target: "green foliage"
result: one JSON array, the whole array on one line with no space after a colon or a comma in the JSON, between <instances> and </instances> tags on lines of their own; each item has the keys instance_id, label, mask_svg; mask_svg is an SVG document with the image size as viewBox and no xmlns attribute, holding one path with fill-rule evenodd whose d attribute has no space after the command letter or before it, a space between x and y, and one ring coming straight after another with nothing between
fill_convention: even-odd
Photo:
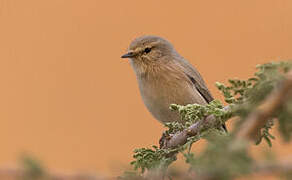
<instances>
[{"instance_id":1,"label":"green foliage","mask_svg":"<svg viewBox=\"0 0 292 180\"><path fill-rule=\"evenodd\" d=\"M156 146L152 146L152 148L146 148L136 149L135 148L133 157L135 160L131 162L131 165L133 165L135 170L136 170L140 169L143 174L147 168L147 170L158 169L163 169L167 167L168 167L169 164L175 160L174 157L170 157L166 156L172 151L165 149L160 149Z\"/></svg>"},{"instance_id":2,"label":"green foliage","mask_svg":"<svg viewBox=\"0 0 292 180\"><path fill-rule=\"evenodd\" d=\"M225 86L224 84L217 82L216 84L217 88L221 91L224 96L225 100L228 104L238 104L249 103L248 105L252 106L252 108L258 105L258 103L262 101L284 77L284 74L290 70L292 66L290 62L274 62L261 65L256 65L258 70L255 75L247 80L229 79L230 86Z\"/></svg>"},{"instance_id":3,"label":"green foliage","mask_svg":"<svg viewBox=\"0 0 292 180\"><path fill-rule=\"evenodd\" d=\"M217 133L212 132L206 137L209 142L205 150L200 155L196 156L192 153L184 153L184 157L186 158L186 163L190 164L190 169L195 172L198 177L216 177L216 179L222 179L226 180L234 178L233 177L249 173L251 170L252 160L249 156L246 149L245 143L239 142L236 145L236 147L229 147L233 140L231 136L221 135Z\"/></svg>"},{"instance_id":4,"label":"green foliage","mask_svg":"<svg viewBox=\"0 0 292 180\"><path fill-rule=\"evenodd\" d=\"M225 108L224 107L220 101L216 100L213 101L206 105L193 104L189 104L185 106L175 104L171 104L170 106L170 110L179 112L182 122L170 122L165 124L165 127L169 129L165 132L168 134L173 134L189 127L196 122L209 115L213 114L218 120L219 121L221 121L221 124L230 117L230 113L225 111L223 108Z\"/></svg>"},{"instance_id":5,"label":"green foliage","mask_svg":"<svg viewBox=\"0 0 292 180\"><path fill-rule=\"evenodd\" d=\"M37 180L44 179L45 175L46 174L44 169L41 163L36 159L32 157L27 155L23 155L20 162L22 167L24 171L23 180Z\"/></svg>"},{"instance_id":6,"label":"green foliage","mask_svg":"<svg viewBox=\"0 0 292 180\"><path fill-rule=\"evenodd\" d=\"M216 83L217 88L221 91L224 96L226 102L232 105L237 105L233 112L233 114L238 116L242 119L238 123L239 126L245 119L249 113L253 111L275 87L279 86L279 84L284 78L285 74L291 69L292 65L290 61L286 62L274 62L261 65L256 65L258 70L254 75L254 77L252 77L247 80L243 80L233 79L229 80L230 85L226 86L221 83ZM280 125L280 131L285 139L290 139L289 132L291 132L290 126L291 122L289 123L291 115L291 110L285 110L285 108L289 106L284 106L284 108L278 111L279 113L274 115L274 117L279 119ZM269 132L273 125L273 120L271 120L261 129L259 138L256 144L261 143L263 138L267 142L269 146L272 146L272 141L270 140L276 139Z\"/></svg>"},{"instance_id":7,"label":"green foliage","mask_svg":"<svg viewBox=\"0 0 292 180\"><path fill-rule=\"evenodd\" d=\"M251 170L253 159L247 153L247 148L243 142L238 142L235 147L231 147L230 144L234 138L234 133L226 134L214 127L209 129L202 129L199 135L188 138L187 143L174 149L160 149L154 145L153 148L143 148L135 150L134 159L131 163L136 171L142 173L146 170L159 169L166 169L172 162L176 160L173 155L177 152L183 153L186 159L186 163L190 165L190 170L195 172L197 176L210 176L219 179L232 179L233 177L249 173ZM181 122L165 123L166 130L165 134L169 136L182 131L198 121L210 115L214 115L218 121L219 125L230 119L232 116L238 116L237 125L234 131L235 133L241 123L245 121L247 116L256 108L260 105L265 98L271 93L273 89L277 88L285 77L285 73L289 71L292 66L291 62L273 62L257 66L257 71L254 76L246 80L232 79L228 81L229 85L227 86L221 83L216 83L216 85L223 95L226 103L230 105L230 110L226 111L223 105L220 101L216 100L207 105L190 104L185 106L173 104L169 107L173 111L177 111L181 117ZM285 104L279 108L269 121L264 125L260 131L260 135L257 144L261 143L263 139L267 142L269 146L272 146L272 139L276 139L272 136L269 131L274 125L274 119L277 119L279 123L279 131L283 138L288 141L291 139L292 125L292 100L287 100ZM186 151L191 145L202 137L208 140L207 148L199 155L195 155Z\"/></svg>"},{"instance_id":8,"label":"green foliage","mask_svg":"<svg viewBox=\"0 0 292 180\"><path fill-rule=\"evenodd\" d=\"M260 144L263 138L266 141L270 148L271 146L272 148L272 144L271 139L273 139L274 141L275 137L274 136L270 134L269 130L273 127L274 123L273 120L269 120L267 124L265 124L263 128L261 130L260 136L256 143L256 145Z\"/></svg>"}]
</instances>

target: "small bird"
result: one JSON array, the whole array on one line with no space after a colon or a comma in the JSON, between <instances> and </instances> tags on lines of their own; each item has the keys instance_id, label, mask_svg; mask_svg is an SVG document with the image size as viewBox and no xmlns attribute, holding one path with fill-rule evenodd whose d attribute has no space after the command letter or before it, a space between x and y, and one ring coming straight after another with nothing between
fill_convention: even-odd
<instances>
[{"instance_id":1,"label":"small bird","mask_svg":"<svg viewBox=\"0 0 292 180\"><path fill-rule=\"evenodd\" d=\"M199 73L188 61L178 54L178 53L174 48L171 43L161 37L148 35L139 37L132 41L128 49L128 52L120 58L129 58L136 75L141 95L145 105L152 115L159 121L163 123L177 121L183 123L177 112L170 111L169 107L172 103L181 105L194 104L194 103L204 105L212 101L213 98L206 86L204 81ZM225 123L222 128L227 131Z\"/></svg>"}]
</instances>

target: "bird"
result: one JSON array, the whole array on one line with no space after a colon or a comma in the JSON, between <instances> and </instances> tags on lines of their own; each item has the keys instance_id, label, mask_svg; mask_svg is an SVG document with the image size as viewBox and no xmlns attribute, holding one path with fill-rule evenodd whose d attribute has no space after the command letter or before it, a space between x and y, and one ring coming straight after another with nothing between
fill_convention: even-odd
<instances>
[{"instance_id":1,"label":"bird","mask_svg":"<svg viewBox=\"0 0 292 180\"><path fill-rule=\"evenodd\" d=\"M167 40L158 36L150 35L144 35L133 40L129 45L127 53L121 56L121 58L128 58L136 76L141 96L144 103L150 113L160 122L164 124L168 122L173 122L175 121L183 123L178 113L170 110L170 105L173 104L185 105L190 104L196 104L205 105L209 103L214 99L207 87L202 77L195 67L191 65L189 61L182 57L175 49L171 43ZM225 124L222 125L223 130L227 132Z\"/></svg>"}]
</instances>

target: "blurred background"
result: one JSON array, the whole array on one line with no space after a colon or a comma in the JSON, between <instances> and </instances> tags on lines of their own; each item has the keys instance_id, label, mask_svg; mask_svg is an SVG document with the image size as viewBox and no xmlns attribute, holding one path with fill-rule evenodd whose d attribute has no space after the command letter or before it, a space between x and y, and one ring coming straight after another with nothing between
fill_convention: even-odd
<instances>
[{"instance_id":1,"label":"blurred background","mask_svg":"<svg viewBox=\"0 0 292 180\"><path fill-rule=\"evenodd\" d=\"M292 59L292 0L246 0L236 1L232 0L214 1L199 0L182 2L149 0L145 1L55 0L0 0L0 140L1 144L0 159L0 167L15 166L21 153L30 153L42 160L48 168L58 171L78 171L95 172L111 175L119 175L125 170L132 159L132 151L136 148L149 146L157 143L164 129L162 125L153 118L144 106L140 97L134 73L127 60L120 58L134 38L146 34L162 36L172 42L176 49L200 71L214 96L222 101L222 97L214 85L216 81L226 82L228 78L249 78L254 72L257 64L273 61ZM287 156L292 150L292 145L286 145L278 138L270 149L264 142L260 147L254 147L251 152L257 154L262 151L272 151L281 156ZM193 149L201 149L204 142L193 145Z\"/></svg>"}]
</instances>

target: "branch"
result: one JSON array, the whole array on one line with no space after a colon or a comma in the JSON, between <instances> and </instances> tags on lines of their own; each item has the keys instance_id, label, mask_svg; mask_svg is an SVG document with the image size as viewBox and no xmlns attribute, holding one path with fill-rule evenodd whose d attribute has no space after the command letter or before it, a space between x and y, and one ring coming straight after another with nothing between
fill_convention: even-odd
<instances>
[{"instance_id":1,"label":"branch","mask_svg":"<svg viewBox=\"0 0 292 180\"><path fill-rule=\"evenodd\" d=\"M222 123L218 121L214 115L209 115L204 119L200 120L192 125L188 128L171 136L172 137L162 137L160 140L160 148L162 149L175 148L186 143L188 138L199 134L204 130L209 129L215 127L219 127L221 124ZM231 109L230 106L225 106L224 109L225 111L229 111Z\"/></svg>"},{"instance_id":2,"label":"branch","mask_svg":"<svg viewBox=\"0 0 292 180\"><path fill-rule=\"evenodd\" d=\"M258 136L256 136L259 131L267 122L288 98L292 96L292 71L289 71L286 76L286 78L282 83L280 87L274 90L263 102L254 112L250 113L246 120L242 123L240 128L236 135L236 138L250 139L254 139Z\"/></svg>"}]
</instances>

